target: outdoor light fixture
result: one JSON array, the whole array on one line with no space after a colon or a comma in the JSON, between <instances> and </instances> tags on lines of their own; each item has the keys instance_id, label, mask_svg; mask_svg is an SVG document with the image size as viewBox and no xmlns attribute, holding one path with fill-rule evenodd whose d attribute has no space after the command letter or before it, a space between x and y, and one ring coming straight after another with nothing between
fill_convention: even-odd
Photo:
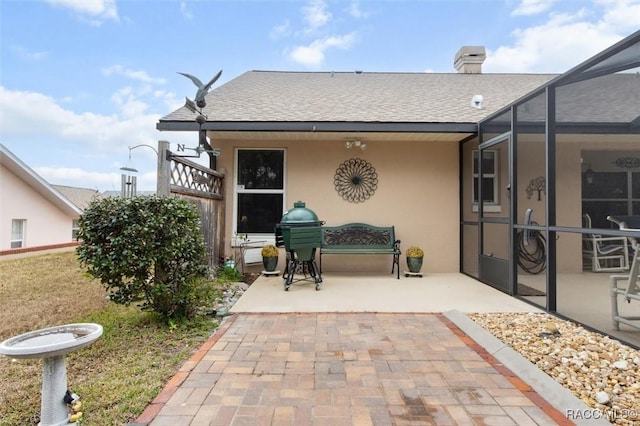
<instances>
[{"instance_id":1,"label":"outdoor light fixture","mask_svg":"<svg viewBox=\"0 0 640 426\"><path fill-rule=\"evenodd\" d=\"M353 140L348 140L345 142L345 146L348 150L349 149L353 147L360 148L361 150L365 150L367 146L364 142L363 144L360 139L351 139Z\"/></svg>"},{"instance_id":2,"label":"outdoor light fixture","mask_svg":"<svg viewBox=\"0 0 640 426\"><path fill-rule=\"evenodd\" d=\"M585 172L586 182L589 184L593 184L594 179L595 175L595 172L591 169L591 165L589 163L587 171Z\"/></svg>"}]
</instances>

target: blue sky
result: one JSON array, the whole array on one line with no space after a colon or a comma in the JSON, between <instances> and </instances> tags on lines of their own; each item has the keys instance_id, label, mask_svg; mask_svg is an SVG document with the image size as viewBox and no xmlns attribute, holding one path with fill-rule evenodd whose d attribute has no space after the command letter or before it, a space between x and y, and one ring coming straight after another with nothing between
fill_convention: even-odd
<instances>
[{"instance_id":1,"label":"blue sky","mask_svg":"<svg viewBox=\"0 0 640 426\"><path fill-rule=\"evenodd\" d=\"M385 0L291 0L285 1L249 0L41 0L35 1L1 0L0 5L0 142L50 183L106 190L120 190L120 166L129 165L139 169L138 190L155 190L155 152L144 147L132 151L130 161L128 147L144 143L156 147L159 139L196 146L197 136L187 133L159 132L155 129L158 119L184 104L184 96L195 97L195 85L176 72L186 72L206 81L223 69L215 88L249 70L455 72L452 59L462 45L485 45L488 57L482 68L485 73L562 73L640 28L640 0Z\"/></svg>"}]
</instances>

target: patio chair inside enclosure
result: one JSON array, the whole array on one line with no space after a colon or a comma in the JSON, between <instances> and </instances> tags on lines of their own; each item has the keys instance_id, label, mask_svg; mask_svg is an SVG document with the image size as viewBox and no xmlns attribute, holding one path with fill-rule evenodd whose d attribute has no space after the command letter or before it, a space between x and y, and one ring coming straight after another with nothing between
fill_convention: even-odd
<instances>
[{"instance_id":1,"label":"patio chair inside enclosure","mask_svg":"<svg viewBox=\"0 0 640 426\"><path fill-rule=\"evenodd\" d=\"M618 300L621 295L622 299L628 303L633 301L640 302L640 287L638 283L638 275L640 272L640 252L637 239L633 237L628 237L629 241L633 249L633 259L629 274L611 275L610 280L611 311L613 326L613 330L620 330L620 323L639 329L640 329L640 316L636 315L624 315L619 312ZM607 219L617 224L622 229L636 229L637 223L633 225L633 228L629 228L626 222L618 218L609 216ZM622 286L617 285L621 282Z\"/></svg>"},{"instance_id":2,"label":"patio chair inside enclosure","mask_svg":"<svg viewBox=\"0 0 640 426\"><path fill-rule=\"evenodd\" d=\"M629 270L629 254L627 241L626 237L608 237L593 233L583 235L583 258L590 262L592 271L597 272ZM592 225L591 217L587 214L583 214L584 227L591 229Z\"/></svg>"}]
</instances>

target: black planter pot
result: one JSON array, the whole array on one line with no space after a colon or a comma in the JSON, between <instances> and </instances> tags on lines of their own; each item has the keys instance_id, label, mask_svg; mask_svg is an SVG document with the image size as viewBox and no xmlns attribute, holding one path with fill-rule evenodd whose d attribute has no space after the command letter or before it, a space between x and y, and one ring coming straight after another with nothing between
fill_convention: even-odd
<instances>
[{"instance_id":1,"label":"black planter pot","mask_svg":"<svg viewBox=\"0 0 640 426\"><path fill-rule=\"evenodd\" d=\"M270 272L272 272L276 270L278 262L278 257L263 257L263 264L265 271Z\"/></svg>"},{"instance_id":2,"label":"black planter pot","mask_svg":"<svg viewBox=\"0 0 640 426\"><path fill-rule=\"evenodd\" d=\"M407 266L410 272L415 273L416 273L420 272L422 265L423 261L423 257L408 257L406 258L407 264Z\"/></svg>"}]
</instances>

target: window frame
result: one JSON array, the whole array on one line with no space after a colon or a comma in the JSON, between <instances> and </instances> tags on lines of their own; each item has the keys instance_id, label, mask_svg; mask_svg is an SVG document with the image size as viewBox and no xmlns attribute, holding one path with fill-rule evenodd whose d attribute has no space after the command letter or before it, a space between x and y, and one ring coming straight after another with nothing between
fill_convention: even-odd
<instances>
[{"instance_id":1,"label":"window frame","mask_svg":"<svg viewBox=\"0 0 640 426\"><path fill-rule=\"evenodd\" d=\"M26 219L12 219L11 235L10 240L10 248L13 249L20 248L24 248L25 246L26 223ZM20 223L19 238L16 238L14 231L14 224L18 224L16 223ZM14 245L17 243L18 245Z\"/></svg>"},{"instance_id":2,"label":"window frame","mask_svg":"<svg viewBox=\"0 0 640 426\"><path fill-rule=\"evenodd\" d=\"M78 240L77 235L79 231L80 227L79 222L81 221L78 219L73 219L72 222L72 240L76 241Z\"/></svg>"},{"instance_id":3,"label":"window frame","mask_svg":"<svg viewBox=\"0 0 640 426\"><path fill-rule=\"evenodd\" d=\"M485 153L491 153L493 158L493 173L483 173L482 179L479 177L479 158L480 150L472 150L471 161L471 195L472 211L475 212L479 211L478 204L479 194L476 194L476 189L475 180L478 179L478 189L482 183L483 179L489 178L493 180L493 188L494 198L491 200L484 200L484 206L483 210L486 212L501 212L502 209L500 204L499 193L499 159L498 155L499 151L489 149L482 151ZM478 170L476 172L476 166L478 166Z\"/></svg>"},{"instance_id":4,"label":"window frame","mask_svg":"<svg viewBox=\"0 0 640 426\"><path fill-rule=\"evenodd\" d=\"M239 247L244 244L245 245L253 243L270 244L275 244L275 235L272 233L258 233L238 234L238 223L237 219L238 211L239 194L282 194L282 208L283 214L286 210L286 192L287 170L287 152L286 148L278 147L237 147L234 151L233 195L232 231L233 235L231 243L232 247ZM249 189L241 188L238 183L239 169L239 155L241 151L282 151L283 155L282 174L282 189Z\"/></svg>"}]
</instances>

